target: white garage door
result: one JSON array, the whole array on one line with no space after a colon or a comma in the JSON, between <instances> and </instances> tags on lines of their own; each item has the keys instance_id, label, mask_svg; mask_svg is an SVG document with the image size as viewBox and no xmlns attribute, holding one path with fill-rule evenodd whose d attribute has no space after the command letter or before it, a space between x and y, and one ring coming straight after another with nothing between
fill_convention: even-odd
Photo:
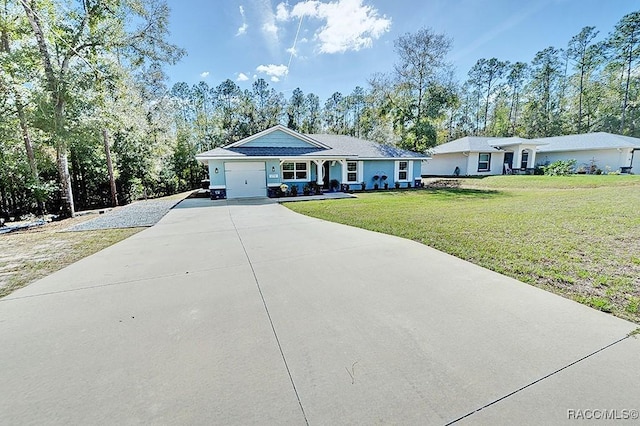
<instances>
[{"instance_id":1,"label":"white garage door","mask_svg":"<svg viewBox=\"0 0 640 426\"><path fill-rule=\"evenodd\" d=\"M265 162L226 162L225 167L226 191L228 199L235 198L258 197L263 197L267 195L265 166Z\"/></svg>"}]
</instances>

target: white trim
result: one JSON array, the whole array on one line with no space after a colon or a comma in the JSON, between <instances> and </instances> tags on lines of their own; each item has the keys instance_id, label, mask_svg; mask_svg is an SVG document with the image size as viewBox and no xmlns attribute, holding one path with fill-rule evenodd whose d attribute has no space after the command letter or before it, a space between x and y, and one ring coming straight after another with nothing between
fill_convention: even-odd
<instances>
[{"instance_id":1,"label":"white trim","mask_svg":"<svg viewBox=\"0 0 640 426\"><path fill-rule=\"evenodd\" d=\"M412 182L413 178L413 162L408 160L397 160L394 164L394 182ZM407 162L407 169L402 171L407 173L406 179L399 179L400 169L400 162Z\"/></svg>"},{"instance_id":2,"label":"white trim","mask_svg":"<svg viewBox=\"0 0 640 426\"><path fill-rule=\"evenodd\" d=\"M493 153L487 152L479 152L478 155L478 160L476 166L476 167L477 172L490 172L491 170L491 162L492 160L491 155ZM487 155L489 156L487 161L483 161L479 160L481 155ZM480 169L480 163L482 162L483 163L487 162L487 168L485 169ZM514 157L514 161L516 159L515 155Z\"/></svg>"},{"instance_id":3,"label":"white trim","mask_svg":"<svg viewBox=\"0 0 640 426\"><path fill-rule=\"evenodd\" d=\"M346 158L344 157L300 156L293 156L289 157L285 156L196 156L195 159L202 162L211 160L232 161L255 161L276 160L287 161L292 160L311 161L315 160L330 161L338 161L343 160Z\"/></svg>"},{"instance_id":4,"label":"white trim","mask_svg":"<svg viewBox=\"0 0 640 426\"><path fill-rule=\"evenodd\" d=\"M364 180L364 162L362 161L358 161L358 170L357 168L358 174L358 178L359 182L365 181Z\"/></svg>"},{"instance_id":5,"label":"white trim","mask_svg":"<svg viewBox=\"0 0 640 426\"><path fill-rule=\"evenodd\" d=\"M226 189L226 185L211 185L210 184L209 189Z\"/></svg>"},{"instance_id":6,"label":"white trim","mask_svg":"<svg viewBox=\"0 0 640 426\"><path fill-rule=\"evenodd\" d=\"M308 143L312 145L321 148L330 149L332 148L310 137L297 132L279 124L270 128L253 135L231 144L227 145L221 148L228 148L241 146L245 144L261 137L269 134L275 131L281 131L293 137Z\"/></svg>"},{"instance_id":7,"label":"white trim","mask_svg":"<svg viewBox=\"0 0 640 426\"><path fill-rule=\"evenodd\" d=\"M353 160L346 160L343 165L343 183L349 184L353 184L362 182L361 172L362 168L362 162ZM355 163L356 169L355 171L349 171L348 166L349 163ZM356 180L350 181L348 178L349 173L353 173L355 172L356 176Z\"/></svg>"},{"instance_id":8,"label":"white trim","mask_svg":"<svg viewBox=\"0 0 640 426\"><path fill-rule=\"evenodd\" d=\"M282 161L280 165L280 169L282 181L303 182L310 182L311 176L311 169L309 160L289 160L285 161ZM306 169L307 177L303 179L299 179L295 176L297 171L295 168L295 163L306 163ZM283 168L284 163L294 163L294 171L289 170L285 171ZM294 179L288 179L284 178L284 172L294 172Z\"/></svg>"},{"instance_id":9,"label":"white trim","mask_svg":"<svg viewBox=\"0 0 640 426\"><path fill-rule=\"evenodd\" d=\"M399 161L409 161L428 160L433 158L430 156L422 156L418 157L352 157L358 160L377 161L388 161L392 160ZM347 157L349 161L351 157Z\"/></svg>"}]
</instances>

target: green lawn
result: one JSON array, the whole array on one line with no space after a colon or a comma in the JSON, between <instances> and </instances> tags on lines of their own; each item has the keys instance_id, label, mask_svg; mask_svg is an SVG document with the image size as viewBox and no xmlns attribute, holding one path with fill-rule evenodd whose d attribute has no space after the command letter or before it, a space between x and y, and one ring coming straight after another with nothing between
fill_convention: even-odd
<instances>
[{"instance_id":1,"label":"green lawn","mask_svg":"<svg viewBox=\"0 0 640 426\"><path fill-rule=\"evenodd\" d=\"M389 191L359 194L359 199L316 201L285 204L291 209L307 215L412 239L485 267L528 283L571 298L596 308L640 323L640 176L606 175L561 177L539 176L498 176L479 179L462 179L434 182L432 189L405 191Z\"/></svg>"}]
</instances>

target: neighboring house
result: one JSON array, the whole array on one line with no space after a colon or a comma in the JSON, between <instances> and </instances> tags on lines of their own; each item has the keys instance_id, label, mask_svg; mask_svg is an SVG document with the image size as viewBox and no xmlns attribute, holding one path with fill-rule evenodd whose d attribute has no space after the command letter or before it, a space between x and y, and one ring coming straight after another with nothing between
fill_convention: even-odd
<instances>
[{"instance_id":1,"label":"neighboring house","mask_svg":"<svg viewBox=\"0 0 640 426\"><path fill-rule=\"evenodd\" d=\"M497 175L512 172L522 172L531 173L535 166L546 165L559 160L576 160L576 171L585 171L590 172L596 170L630 172L633 165L634 151L640 151L640 139L601 132L594 133L534 139L485 137L466 137L432 148L431 156L424 165L422 173L428 176L444 176L461 175L465 176L486 175Z\"/></svg>"},{"instance_id":2,"label":"neighboring house","mask_svg":"<svg viewBox=\"0 0 640 426\"><path fill-rule=\"evenodd\" d=\"M421 161L428 159L425 155L349 136L317 134L305 135L278 125L232 144L198 154L195 158L209 167L211 198L231 198L260 197L271 195L281 184L296 185L301 194L304 185L316 184L330 190L332 180L341 185L349 185L350 189L360 189L363 182L369 190L377 183L383 188L383 176L387 177L386 181L392 189L397 181L403 187L414 186L421 178Z\"/></svg>"},{"instance_id":3,"label":"neighboring house","mask_svg":"<svg viewBox=\"0 0 640 426\"><path fill-rule=\"evenodd\" d=\"M479 137L468 136L454 141L437 146L431 150L431 157L427 160L423 170L423 175L445 176L458 175L464 176L475 175L498 175L514 170L531 171L536 163L536 148L544 142L514 137L509 138Z\"/></svg>"},{"instance_id":4,"label":"neighboring house","mask_svg":"<svg viewBox=\"0 0 640 426\"><path fill-rule=\"evenodd\" d=\"M559 160L566 160L575 159L577 170L590 172L600 168L603 172L614 171L630 172L633 165L634 151L640 151L640 139L603 132L585 134L551 137L537 140L544 141L547 145L539 146L537 164L546 165Z\"/></svg>"}]
</instances>

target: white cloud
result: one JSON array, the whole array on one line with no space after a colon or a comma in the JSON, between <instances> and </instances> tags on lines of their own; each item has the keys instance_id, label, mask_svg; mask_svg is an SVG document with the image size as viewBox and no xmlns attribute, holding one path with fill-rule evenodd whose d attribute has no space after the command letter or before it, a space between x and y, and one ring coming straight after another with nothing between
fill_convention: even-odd
<instances>
[{"instance_id":1,"label":"white cloud","mask_svg":"<svg viewBox=\"0 0 640 426\"><path fill-rule=\"evenodd\" d=\"M277 5L276 10L276 20L281 21L285 21L289 19L289 13L287 9L287 5L285 3L281 3Z\"/></svg>"},{"instance_id":2,"label":"white cloud","mask_svg":"<svg viewBox=\"0 0 640 426\"><path fill-rule=\"evenodd\" d=\"M278 27L272 22L265 22L262 27L263 30L265 34L269 37L271 37L277 40L278 36Z\"/></svg>"},{"instance_id":3,"label":"white cloud","mask_svg":"<svg viewBox=\"0 0 640 426\"><path fill-rule=\"evenodd\" d=\"M314 0L309 0L297 3L293 8L290 15L295 18L299 18L303 16L313 17L320 18L319 9L320 7L324 6L324 3ZM342 0L338 0L339 3Z\"/></svg>"},{"instance_id":4,"label":"white cloud","mask_svg":"<svg viewBox=\"0 0 640 426\"><path fill-rule=\"evenodd\" d=\"M279 65L272 64L268 65L261 65L256 68L256 72L265 74L271 77L271 81L279 81L279 79L287 75L288 71L288 67L285 65Z\"/></svg>"},{"instance_id":5,"label":"white cloud","mask_svg":"<svg viewBox=\"0 0 640 426\"><path fill-rule=\"evenodd\" d=\"M271 54L275 56L278 52L279 46L279 39L278 28L276 24L276 17L271 4L271 0L254 0L254 4L256 8L257 15L261 17L261 25L260 27L264 36Z\"/></svg>"},{"instance_id":6,"label":"white cloud","mask_svg":"<svg viewBox=\"0 0 640 426\"><path fill-rule=\"evenodd\" d=\"M244 7L240 4L239 9L242 19L242 24L238 29L236 35L237 36L239 36L245 34L247 30L248 26L245 15Z\"/></svg>"},{"instance_id":7,"label":"white cloud","mask_svg":"<svg viewBox=\"0 0 640 426\"><path fill-rule=\"evenodd\" d=\"M237 81L245 81L249 80L249 77L245 74L241 72L242 73L239 73L237 77Z\"/></svg>"},{"instance_id":8,"label":"white cloud","mask_svg":"<svg viewBox=\"0 0 640 426\"><path fill-rule=\"evenodd\" d=\"M274 76L272 76L270 80L273 82L278 82L281 80L278 77Z\"/></svg>"},{"instance_id":9,"label":"white cloud","mask_svg":"<svg viewBox=\"0 0 640 426\"><path fill-rule=\"evenodd\" d=\"M203 72L200 75L200 77L204 79L208 77L210 73L207 71Z\"/></svg>"},{"instance_id":10,"label":"white cloud","mask_svg":"<svg viewBox=\"0 0 640 426\"><path fill-rule=\"evenodd\" d=\"M357 51L371 46L374 41L390 30L391 20L384 15L379 17L377 9L371 6L363 4L363 0L337 0L324 3L316 0L308 0L298 3L288 12L284 3L278 4L278 16L291 19L307 17L325 21L323 25L315 32L315 38L320 42L319 51L323 53L341 53L352 50Z\"/></svg>"}]
</instances>

